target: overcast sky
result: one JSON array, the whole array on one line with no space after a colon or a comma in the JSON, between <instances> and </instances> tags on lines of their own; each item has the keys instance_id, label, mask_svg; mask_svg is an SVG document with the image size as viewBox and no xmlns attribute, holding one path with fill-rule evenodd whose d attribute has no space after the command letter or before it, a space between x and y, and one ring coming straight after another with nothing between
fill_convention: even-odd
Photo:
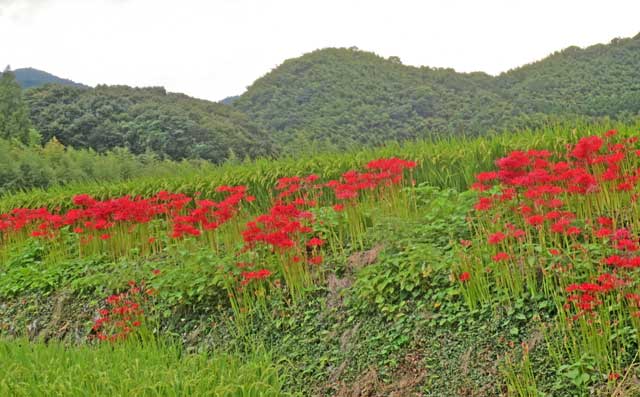
<instances>
[{"instance_id":1,"label":"overcast sky","mask_svg":"<svg viewBox=\"0 0 640 397\"><path fill-rule=\"evenodd\" d=\"M175 1L153 0L0 0L0 64L17 68L30 66L86 84L124 84L136 86L165 86L168 90L206 99L217 100L242 93L252 82L285 60L319 48L356 46L383 56L399 56L404 64L452 67L459 71L483 71L494 74L540 59L552 52L573 45L583 46L609 42L612 38L635 36L640 30L640 1L482 0L397 0L391 1L361 0L187 0Z\"/></svg>"}]
</instances>

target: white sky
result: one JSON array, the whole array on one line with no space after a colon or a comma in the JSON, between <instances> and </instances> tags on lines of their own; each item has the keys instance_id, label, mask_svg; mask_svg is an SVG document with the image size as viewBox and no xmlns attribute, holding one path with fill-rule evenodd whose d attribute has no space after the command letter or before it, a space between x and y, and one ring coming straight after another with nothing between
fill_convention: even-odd
<instances>
[{"instance_id":1,"label":"white sky","mask_svg":"<svg viewBox=\"0 0 640 397\"><path fill-rule=\"evenodd\" d=\"M483 71L494 74L540 59L554 51L573 45L583 46L607 42L616 37L633 37L640 31L640 1L494 0L396 0L392 1L362 0L186 0L176 1L154 0L0 0L0 67L9 64L15 69L30 66L86 84L125 84L135 86L165 86L168 90L206 99L217 100L242 93L252 82L285 60L319 48L354 46L386 56L399 56L405 64L451 67L459 71Z\"/></svg>"}]
</instances>

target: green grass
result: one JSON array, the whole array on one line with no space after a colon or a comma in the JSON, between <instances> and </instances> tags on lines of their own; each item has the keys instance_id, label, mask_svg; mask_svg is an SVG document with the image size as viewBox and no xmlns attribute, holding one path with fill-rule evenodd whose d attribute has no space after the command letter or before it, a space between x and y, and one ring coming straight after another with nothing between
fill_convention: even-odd
<instances>
[{"instance_id":1,"label":"green grass","mask_svg":"<svg viewBox=\"0 0 640 397\"><path fill-rule=\"evenodd\" d=\"M278 159L259 159L241 164L227 164L200 172L184 172L178 176L166 178L138 178L123 182L105 184L100 182L73 184L46 189L37 189L6 196L0 198L0 213L19 207L30 207L69 208L73 195L85 193L101 199L129 194L133 196L137 195L150 196L162 190L166 190L192 195L200 191L203 197L215 196L215 189L221 185L249 185L251 194L258 196L258 202L268 203L278 178L287 176L317 173L327 178L335 178L348 169L358 168L372 159L395 156L418 161L419 165L414 171L414 177L418 183L423 183L442 188L453 188L459 191L466 190L474 180L475 174L480 171L491 169L495 160L510 151L524 148L533 149L560 149L568 142L576 142L579 137L591 134L600 134L610 128L618 129L623 134L637 133L640 129L640 120L634 124L613 123L592 123L585 121L568 124L551 125L544 129L497 134L476 138L451 138L434 141L423 141L387 144L386 146L345 153L329 153Z\"/></svg>"},{"instance_id":2,"label":"green grass","mask_svg":"<svg viewBox=\"0 0 640 397\"><path fill-rule=\"evenodd\" d=\"M242 359L228 354L217 354L211 357L205 354L186 354L175 344L150 344L128 343L123 345L77 346L71 347L56 343L31 343L23 340L13 341L0 341L0 395L5 396L209 396L224 397L264 397L291 396L282 390L284 379L281 366L274 364L270 355L264 352L253 353Z\"/></svg>"}]
</instances>

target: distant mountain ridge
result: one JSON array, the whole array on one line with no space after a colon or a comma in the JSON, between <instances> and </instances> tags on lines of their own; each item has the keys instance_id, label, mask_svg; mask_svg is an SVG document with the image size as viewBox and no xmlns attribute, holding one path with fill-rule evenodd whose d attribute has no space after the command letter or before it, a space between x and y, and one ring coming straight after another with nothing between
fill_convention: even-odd
<instances>
[{"instance_id":1,"label":"distant mountain ridge","mask_svg":"<svg viewBox=\"0 0 640 397\"><path fill-rule=\"evenodd\" d=\"M19 69L13 70L17 81L23 89L38 87L48 84L56 84L80 88L90 88L83 84L75 82L71 80L59 77L47 72L33 68L21 68Z\"/></svg>"}]
</instances>

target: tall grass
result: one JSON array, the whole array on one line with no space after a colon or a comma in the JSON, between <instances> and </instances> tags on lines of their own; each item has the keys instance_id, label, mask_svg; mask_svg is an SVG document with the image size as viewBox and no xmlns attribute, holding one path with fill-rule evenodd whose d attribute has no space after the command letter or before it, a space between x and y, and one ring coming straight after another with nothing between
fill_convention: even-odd
<instances>
[{"instance_id":1,"label":"tall grass","mask_svg":"<svg viewBox=\"0 0 640 397\"><path fill-rule=\"evenodd\" d=\"M205 354L186 355L177 344L153 342L145 344L133 343L69 347L59 343L42 344L25 341L0 341L0 395L5 396L174 396L260 397L292 396L283 390L282 367L273 363L270 354L263 352L252 353L243 359L227 354L220 354L210 357Z\"/></svg>"},{"instance_id":2,"label":"tall grass","mask_svg":"<svg viewBox=\"0 0 640 397\"><path fill-rule=\"evenodd\" d=\"M149 196L163 190L193 195L200 191L203 197L213 196L217 187L221 185L249 185L252 194L257 196L260 202L268 203L277 179L287 176L318 173L328 178L336 178L344 171L361 166L371 160L383 157L399 157L420 162L414 173L415 180L434 186L465 190L472 184L476 173L491 168L495 160L510 151L523 148L559 150L568 142L575 142L580 137L614 128L623 133L636 132L640 129L640 120L634 124L613 123L594 123L585 121L568 124L551 125L543 129L497 134L476 138L450 138L433 141L422 141L401 143L391 143L383 147L363 149L355 152L322 154L308 157L300 156L276 160L270 159L259 159L239 164L226 164L199 172L183 172L177 176L160 179L156 177L138 178L123 182L105 184L100 182L73 184L45 189L37 189L6 196L0 199L0 212L5 212L17 207L36 207L45 206L51 208L70 203L73 196L80 193L86 193L100 199L128 194Z\"/></svg>"}]
</instances>

